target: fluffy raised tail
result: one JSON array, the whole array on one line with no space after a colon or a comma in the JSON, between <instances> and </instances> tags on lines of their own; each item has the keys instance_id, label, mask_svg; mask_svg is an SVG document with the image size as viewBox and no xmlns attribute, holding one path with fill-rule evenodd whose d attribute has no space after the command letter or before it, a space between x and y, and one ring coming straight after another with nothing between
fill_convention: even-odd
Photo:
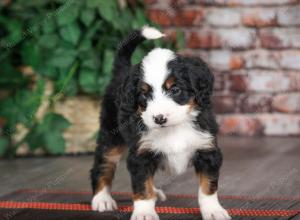
<instances>
[{"instance_id":1,"label":"fluffy raised tail","mask_svg":"<svg viewBox=\"0 0 300 220\"><path fill-rule=\"evenodd\" d=\"M115 60L115 64L116 72L118 72L119 68L129 67L131 64L131 57L136 47L140 44L145 40L149 39L150 40L158 39L164 37L165 35L155 28L147 26L144 26L141 30L137 30L132 32L119 44Z\"/></svg>"}]
</instances>

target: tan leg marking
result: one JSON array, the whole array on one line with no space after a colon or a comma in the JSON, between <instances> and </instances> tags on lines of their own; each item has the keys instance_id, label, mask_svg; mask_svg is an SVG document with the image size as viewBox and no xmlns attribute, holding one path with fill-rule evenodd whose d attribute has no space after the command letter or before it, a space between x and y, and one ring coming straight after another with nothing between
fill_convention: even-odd
<instances>
[{"instance_id":1,"label":"tan leg marking","mask_svg":"<svg viewBox=\"0 0 300 220\"><path fill-rule=\"evenodd\" d=\"M102 172L102 174L99 179L98 182L98 183L95 193L99 192L106 186L110 187L111 189L112 184L112 180L113 180L117 164L121 158L126 148L125 146L117 146L119 147L115 147L106 152L105 153L104 157L105 161L101 168Z\"/></svg>"},{"instance_id":2,"label":"tan leg marking","mask_svg":"<svg viewBox=\"0 0 300 220\"><path fill-rule=\"evenodd\" d=\"M208 176L204 174L200 173L199 175L198 173L199 178L200 186L203 193L207 195L211 195L215 193L217 189L217 187L215 183L213 183L213 180Z\"/></svg>"},{"instance_id":3,"label":"tan leg marking","mask_svg":"<svg viewBox=\"0 0 300 220\"><path fill-rule=\"evenodd\" d=\"M156 192L154 190L153 177L150 177L146 180L145 185L145 191L143 193L139 193L133 194L133 199L134 201L139 200L147 200L151 199L156 198Z\"/></svg>"}]
</instances>

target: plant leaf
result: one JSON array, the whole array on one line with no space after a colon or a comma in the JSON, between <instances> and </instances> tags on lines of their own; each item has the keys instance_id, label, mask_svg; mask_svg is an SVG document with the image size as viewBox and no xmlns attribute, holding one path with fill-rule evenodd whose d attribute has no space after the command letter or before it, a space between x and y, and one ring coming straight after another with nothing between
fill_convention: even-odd
<instances>
[{"instance_id":1,"label":"plant leaf","mask_svg":"<svg viewBox=\"0 0 300 220\"><path fill-rule=\"evenodd\" d=\"M75 61L77 53L75 50L72 50L64 48L60 48L56 50L53 55L49 60L48 63L51 66L61 68L66 68L70 67L71 64Z\"/></svg>"},{"instance_id":2,"label":"plant leaf","mask_svg":"<svg viewBox=\"0 0 300 220\"><path fill-rule=\"evenodd\" d=\"M86 9L82 11L80 15L80 19L85 26L89 26L93 21L95 18L95 10L91 9Z\"/></svg>"},{"instance_id":3,"label":"plant leaf","mask_svg":"<svg viewBox=\"0 0 300 220\"><path fill-rule=\"evenodd\" d=\"M57 154L63 154L65 150L65 141L62 135L59 131L54 131L56 130L52 131L45 136L45 146L49 153L56 155Z\"/></svg>"},{"instance_id":4,"label":"plant leaf","mask_svg":"<svg viewBox=\"0 0 300 220\"><path fill-rule=\"evenodd\" d=\"M84 91L89 93L97 91L99 88L97 83L98 75L97 71L96 71L92 69L83 68L80 72L79 79L79 83L81 87L83 90Z\"/></svg>"},{"instance_id":5,"label":"plant leaf","mask_svg":"<svg viewBox=\"0 0 300 220\"><path fill-rule=\"evenodd\" d=\"M69 0L62 6L61 7L59 11L57 11L56 15L56 19L59 26L62 26L70 24L76 21L77 18L79 14L79 8L76 4L72 3L75 1Z\"/></svg>"},{"instance_id":6,"label":"plant leaf","mask_svg":"<svg viewBox=\"0 0 300 220\"><path fill-rule=\"evenodd\" d=\"M45 130L56 130L60 132L62 132L66 129L71 125L69 121L61 115L60 115L56 113L49 113L44 117L43 124Z\"/></svg>"},{"instance_id":7,"label":"plant leaf","mask_svg":"<svg viewBox=\"0 0 300 220\"><path fill-rule=\"evenodd\" d=\"M117 13L118 9L117 5L117 1L111 0L110 1L104 0L98 0L98 10L100 15L106 20L110 22L117 18Z\"/></svg>"},{"instance_id":8,"label":"plant leaf","mask_svg":"<svg viewBox=\"0 0 300 220\"><path fill-rule=\"evenodd\" d=\"M76 45L77 44L79 40L81 35L81 31L77 23L72 23L72 24L65 26L60 29L60 34L63 39L68 42L74 45Z\"/></svg>"},{"instance_id":9,"label":"plant leaf","mask_svg":"<svg viewBox=\"0 0 300 220\"><path fill-rule=\"evenodd\" d=\"M58 44L59 38L56 34L46 34L44 35L43 35L39 38L38 43L39 46L49 49L54 49L56 48Z\"/></svg>"},{"instance_id":10,"label":"plant leaf","mask_svg":"<svg viewBox=\"0 0 300 220\"><path fill-rule=\"evenodd\" d=\"M44 133L43 128L41 124L39 124L30 130L30 132L26 135L25 140L25 142L27 142L30 149L32 151L36 150L38 148L43 147L45 146L44 141Z\"/></svg>"},{"instance_id":11,"label":"plant leaf","mask_svg":"<svg viewBox=\"0 0 300 220\"><path fill-rule=\"evenodd\" d=\"M39 48L36 43L34 43L31 41L27 41L22 45L22 49L21 53L24 64L28 65L34 68L35 69L37 68L40 62L39 49Z\"/></svg>"},{"instance_id":12,"label":"plant leaf","mask_svg":"<svg viewBox=\"0 0 300 220\"><path fill-rule=\"evenodd\" d=\"M47 17L44 23L44 25L42 25L42 28L43 32L47 34L54 33L56 29L56 26L55 21L53 17L49 17L48 19Z\"/></svg>"}]
</instances>

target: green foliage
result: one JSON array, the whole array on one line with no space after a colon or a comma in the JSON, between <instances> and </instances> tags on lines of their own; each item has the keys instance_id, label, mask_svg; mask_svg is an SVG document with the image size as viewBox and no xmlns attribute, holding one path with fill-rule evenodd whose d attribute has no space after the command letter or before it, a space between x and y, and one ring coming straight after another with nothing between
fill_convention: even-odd
<instances>
[{"instance_id":1,"label":"green foliage","mask_svg":"<svg viewBox=\"0 0 300 220\"><path fill-rule=\"evenodd\" d=\"M70 125L67 120L49 110L43 119L37 119L35 114L43 100L46 80L50 80L54 85L54 93L51 97L52 108L57 99L66 96L74 96L81 94L99 96L103 94L110 79L115 49L118 43L129 31L150 23L145 16L141 1L137 1L136 6L128 5L124 8L120 7L117 0L88 0L84 1L72 0L16 0L0 9L0 95L3 91L5 96L0 96L0 118L5 120L0 137L0 155L13 156L20 144L27 143L32 151L38 148L44 148L49 154L59 154L64 152L65 145L62 133ZM19 123L29 129L26 137L18 143L13 143L12 138ZM132 62L138 62L154 43L149 42L135 52ZM22 66L30 66L34 72L33 76L27 75L18 69ZM161 42L156 41L155 45L163 46Z\"/></svg>"},{"instance_id":2,"label":"green foliage","mask_svg":"<svg viewBox=\"0 0 300 220\"><path fill-rule=\"evenodd\" d=\"M32 151L40 147L44 147L49 153L54 154L59 154L64 152L65 143L64 139L62 135L63 131L68 128L70 124L65 118L60 115L53 113L48 113L41 122L35 124L32 128L32 132L28 133L25 138L25 140L29 145Z\"/></svg>"},{"instance_id":3,"label":"green foliage","mask_svg":"<svg viewBox=\"0 0 300 220\"><path fill-rule=\"evenodd\" d=\"M3 156L4 154L7 150L9 144L7 139L3 138L1 138L0 141L0 156Z\"/></svg>"}]
</instances>

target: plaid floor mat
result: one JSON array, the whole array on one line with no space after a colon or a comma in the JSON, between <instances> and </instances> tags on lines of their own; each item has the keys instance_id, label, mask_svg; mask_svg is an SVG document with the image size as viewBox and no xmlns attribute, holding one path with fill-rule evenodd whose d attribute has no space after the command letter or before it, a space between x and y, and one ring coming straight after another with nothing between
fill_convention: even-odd
<instances>
[{"instance_id":1,"label":"plaid floor mat","mask_svg":"<svg viewBox=\"0 0 300 220\"><path fill-rule=\"evenodd\" d=\"M24 189L8 194L0 198L0 219L7 220L88 220L124 220L129 219L132 209L132 203L130 197L130 193L121 193L115 192L113 195L119 205L119 210L114 212L99 213L91 211L90 203L92 195L88 192L70 192L42 190L36 190ZM245 220L256 219L300 220L300 198L286 198L282 197L276 198L262 198L242 196L220 196L221 202L233 218L233 220L237 220L241 219ZM197 205L197 197L190 195L168 195L168 200L164 202L158 202L156 209L160 216L161 220L165 220L169 219L176 220L201 220L200 211Z\"/></svg>"}]
</instances>

